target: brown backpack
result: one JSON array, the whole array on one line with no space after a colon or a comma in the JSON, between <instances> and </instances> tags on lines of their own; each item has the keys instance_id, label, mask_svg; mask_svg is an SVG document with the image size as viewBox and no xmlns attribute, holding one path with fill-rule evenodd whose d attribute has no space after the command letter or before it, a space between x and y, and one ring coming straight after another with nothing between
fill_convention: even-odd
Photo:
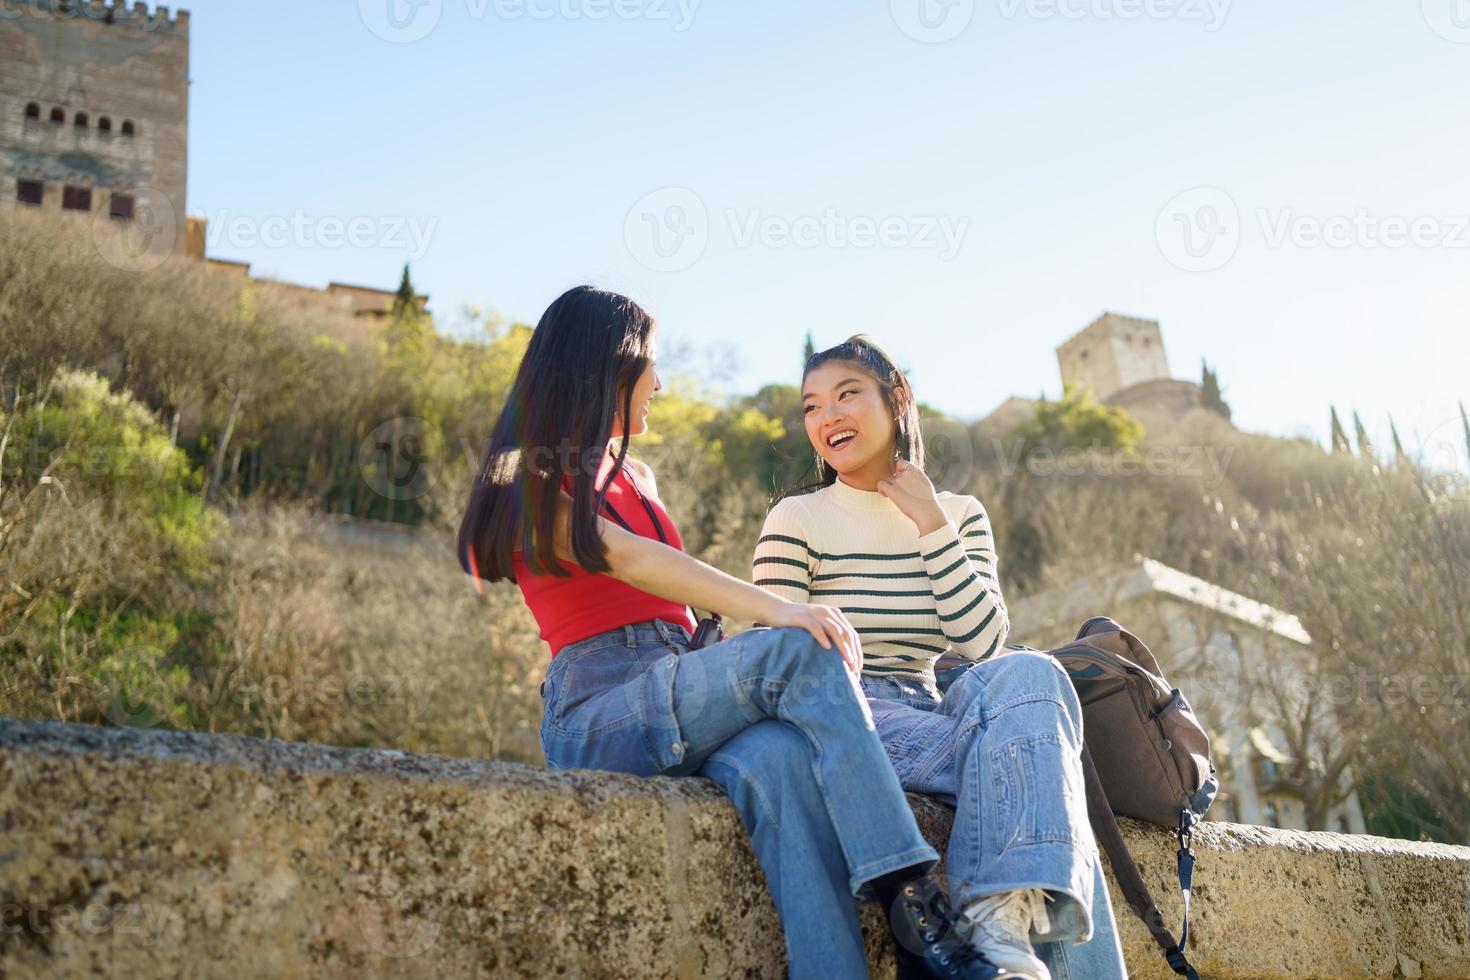
<instances>
[{"instance_id":1,"label":"brown backpack","mask_svg":"<svg viewBox=\"0 0 1470 980\"><path fill-rule=\"evenodd\" d=\"M1079 696L1084 716L1084 745L1082 755L1090 822L1132 910L1145 922L1175 974L1199 980L1184 952L1188 939L1188 917L1195 855L1191 846L1191 832L1219 791L1208 736L1179 689L1170 687L1153 655L1142 641L1108 617L1093 617L1083 624L1074 643L1048 652L1066 668ZM1177 864L1184 909L1183 927L1177 944L1165 924L1121 836L1115 815L1132 817L1171 828L1178 840Z\"/></svg>"}]
</instances>

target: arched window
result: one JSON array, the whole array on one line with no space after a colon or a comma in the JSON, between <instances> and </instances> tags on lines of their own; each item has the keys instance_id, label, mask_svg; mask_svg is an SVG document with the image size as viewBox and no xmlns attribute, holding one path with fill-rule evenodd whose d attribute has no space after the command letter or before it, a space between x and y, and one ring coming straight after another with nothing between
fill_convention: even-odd
<instances>
[{"instance_id":1,"label":"arched window","mask_svg":"<svg viewBox=\"0 0 1470 980\"><path fill-rule=\"evenodd\" d=\"M25 114L27 119L40 120L41 113L39 104L33 102L26 105Z\"/></svg>"},{"instance_id":2,"label":"arched window","mask_svg":"<svg viewBox=\"0 0 1470 980\"><path fill-rule=\"evenodd\" d=\"M134 123L130 120L126 120L122 123L121 130L121 134L126 137L130 137L135 135L135 128Z\"/></svg>"},{"instance_id":3,"label":"arched window","mask_svg":"<svg viewBox=\"0 0 1470 980\"><path fill-rule=\"evenodd\" d=\"M61 125L65 123L65 111L58 107L52 110L50 114L50 120L52 124Z\"/></svg>"},{"instance_id":4,"label":"arched window","mask_svg":"<svg viewBox=\"0 0 1470 980\"><path fill-rule=\"evenodd\" d=\"M75 115L74 124L76 128L83 129L87 128L89 124L89 118L87 114L83 112L80 112Z\"/></svg>"},{"instance_id":5,"label":"arched window","mask_svg":"<svg viewBox=\"0 0 1470 980\"><path fill-rule=\"evenodd\" d=\"M104 116L99 118L98 127L98 131L105 134L111 133L112 127L112 123L109 117Z\"/></svg>"}]
</instances>

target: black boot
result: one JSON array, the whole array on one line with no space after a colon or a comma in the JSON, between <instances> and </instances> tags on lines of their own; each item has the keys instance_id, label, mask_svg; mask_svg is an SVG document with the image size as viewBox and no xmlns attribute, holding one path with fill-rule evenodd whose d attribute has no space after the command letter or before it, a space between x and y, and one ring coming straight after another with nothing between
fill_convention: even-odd
<instances>
[{"instance_id":1,"label":"black boot","mask_svg":"<svg viewBox=\"0 0 1470 980\"><path fill-rule=\"evenodd\" d=\"M968 928L951 907L943 891L933 876L926 874L889 888L883 888L879 899L884 903L897 956L897 980L918 980L922 978L960 978L964 980L999 980L1013 975L992 965L967 942Z\"/></svg>"}]
</instances>

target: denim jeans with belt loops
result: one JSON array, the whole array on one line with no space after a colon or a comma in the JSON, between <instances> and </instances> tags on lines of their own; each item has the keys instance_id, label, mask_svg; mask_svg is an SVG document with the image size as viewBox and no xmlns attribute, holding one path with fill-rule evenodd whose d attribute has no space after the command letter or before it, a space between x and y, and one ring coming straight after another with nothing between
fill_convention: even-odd
<instances>
[{"instance_id":1,"label":"denim jeans with belt loops","mask_svg":"<svg viewBox=\"0 0 1470 980\"><path fill-rule=\"evenodd\" d=\"M940 857L921 835L894 768L888 761L859 683L835 648L824 649L803 629L750 630L700 650L688 651L689 635L682 627L656 620L615 629L564 647L552 661L542 688L544 711L540 734L548 765L553 769L589 768L643 775L702 775L715 781L729 794L749 835L784 930L791 977L866 978L867 966L858 914L859 902L872 897L868 881L899 869L931 870Z\"/></svg>"},{"instance_id":2,"label":"denim jeans with belt loops","mask_svg":"<svg viewBox=\"0 0 1470 980\"><path fill-rule=\"evenodd\" d=\"M957 809L944 863L953 903L960 909L985 896L1020 888L1041 888L1048 892L1049 933L1031 937L1054 979L1110 980L1127 976L1097 849L1087 815L1081 763L1082 721L1080 704L1065 670L1052 658L1034 651L1010 647L1003 655L941 674L940 688L904 678L864 675L861 680L878 733L905 789L933 796Z\"/></svg>"}]
</instances>

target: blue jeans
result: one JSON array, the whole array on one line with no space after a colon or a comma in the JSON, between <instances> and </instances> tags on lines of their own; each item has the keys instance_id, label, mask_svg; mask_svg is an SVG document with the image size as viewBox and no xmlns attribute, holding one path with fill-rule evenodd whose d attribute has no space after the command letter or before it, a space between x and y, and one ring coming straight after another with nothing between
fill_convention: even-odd
<instances>
[{"instance_id":1,"label":"blue jeans","mask_svg":"<svg viewBox=\"0 0 1470 980\"><path fill-rule=\"evenodd\" d=\"M1020 888L1043 888L1055 901L1047 903L1052 931L1038 938L1037 953L1057 979L1127 977L1088 814L1080 760L1082 715L1074 688L1060 664L1042 653L1013 651L944 676L945 691L900 678L865 675L861 681L880 737L905 789L931 795L957 809L945 860L952 901L958 909L988 895Z\"/></svg>"},{"instance_id":2,"label":"blue jeans","mask_svg":"<svg viewBox=\"0 0 1470 980\"><path fill-rule=\"evenodd\" d=\"M590 768L644 775L703 775L715 781L729 794L748 832L783 927L791 977L867 977L867 964L858 915L858 902L872 897L869 881L899 869L931 870L939 855L922 837L893 767L889 764L858 682L835 649L823 649L805 630L751 630L701 650L687 651L690 635L680 626L654 621L615 629L563 648L551 663L542 689L544 710L540 734L548 765L553 769Z\"/></svg>"}]
</instances>

